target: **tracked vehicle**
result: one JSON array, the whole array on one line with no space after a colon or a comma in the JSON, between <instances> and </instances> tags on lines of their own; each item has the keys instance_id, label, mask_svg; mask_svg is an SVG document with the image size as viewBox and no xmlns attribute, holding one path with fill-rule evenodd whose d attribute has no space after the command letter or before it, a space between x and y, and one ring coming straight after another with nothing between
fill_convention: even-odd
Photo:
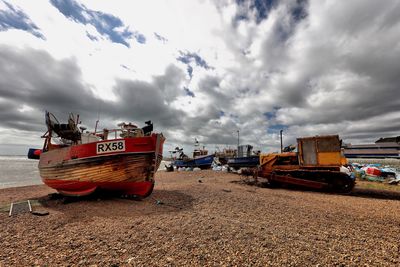
<instances>
[{"instance_id":1,"label":"tracked vehicle","mask_svg":"<svg viewBox=\"0 0 400 267\"><path fill-rule=\"evenodd\" d=\"M325 189L344 193L349 192L355 187L355 181L354 179L343 165L347 164L346 158L342 155L341 148L341 141L338 135L331 135L327 136L319 136L300 138L297 139L297 148L298 152L293 152L266 154L260 155L260 164L257 176L267 178L270 185L277 186L285 184L292 184L304 187L318 189Z\"/></svg>"}]
</instances>

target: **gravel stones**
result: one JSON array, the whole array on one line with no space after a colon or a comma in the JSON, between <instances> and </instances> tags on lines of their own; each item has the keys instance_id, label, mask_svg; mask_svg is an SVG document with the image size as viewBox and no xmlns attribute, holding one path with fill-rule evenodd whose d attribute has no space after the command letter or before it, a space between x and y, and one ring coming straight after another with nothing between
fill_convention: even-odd
<instances>
[{"instance_id":1,"label":"gravel stones","mask_svg":"<svg viewBox=\"0 0 400 267\"><path fill-rule=\"evenodd\" d=\"M339 195L308 191L260 188L239 183L242 178L234 174L209 171L193 172L157 172L155 191L151 196L141 201L114 197L86 198L79 201L65 202L46 196L54 191L44 186L24 187L0 190L0 203L28 199L39 199L43 209L49 212L48 216L34 216L22 213L9 219L7 212L0 212L0 266L60 266L234 266L260 266L345 265L354 266L367 265L392 266L400 264L400 201L391 198L379 199L379 192L364 194L358 191L351 195Z\"/></svg>"}]
</instances>

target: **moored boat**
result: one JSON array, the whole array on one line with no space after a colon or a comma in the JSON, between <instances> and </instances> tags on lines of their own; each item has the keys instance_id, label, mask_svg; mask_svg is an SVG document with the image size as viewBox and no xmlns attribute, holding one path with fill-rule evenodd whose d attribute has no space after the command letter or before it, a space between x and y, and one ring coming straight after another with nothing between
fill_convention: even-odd
<instances>
[{"instance_id":1,"label":"moored boat","mask_svg":"<svg viewBox=\"0 0 400 267\"><path fill-rule=\"evenodd\" d=\"M188 168L186 167L193 168L207 169L211 168L211 166L214 160L214 154L208 155L208 150L204 149L199 149L195 148L193 152L193 156L194 157L190 158L185 154L183 153L183 149L181 149L177 147L174 153L178 153L178 157L173 161L173 165L177 168Z\"/></svg>"},{"instance_id":2,"label":"moored boat","mask_svg":"<svg viewBox=\"0 0 400 267\"><path fill-rule=\"evenodd\" d=\"M178 168L184 168L188 167L193 168L197 167L201 169L209 169L211 166L214 159L214 155L204 155L206 156L201 156L194 158L181 159L177 159L172 163Z\"/></svg>"},{"instance_id":3,"label":"moored boat","mask_svg":"<svg viewBox=\"0 0 400 267\"><path fill-rule=\"evenodd\" d=\"M229 159L230 159L235 157L237 153L237 149L227 148L225 148L221 151L219 151L219 150L215 152L215 156L218 160L221 165L226 165Z\"/></svg>"},{"instance_id":4,"label":"moored boat","mask_svg":"<svg viewBox=\"0 0 400 267\"><path fill-rule=\"evenodd\" d=\"M249 167L247 168L256 167L259 163L259 156L257 155L252 155L254 156L243 157L229 158L227 161L228 166L235 169L244 168Z\"/></svg>"},{"instance_id":5,"label":"moored boat","mask_svg":"<svg viewBox=\"0 0 400 267\"><path fill-rule=\"evenodd\" d=\"M104 129L103 131L85 132L83 126L78 129L79 117L75 118L71 113L67 124L62 124L50 113L46 111L46 123L49 131L44 135L45 143L39 159L39 171L43 182L50 187L65 195L76 196L88 195L97 189L110 190L126 195L132 195L143 197L150 195L154 186L154 175L158 168L162 159L163 145L165 139L161 133L152 133L153 127L152 122L146 122L146 127L140 128L130 123L121 123L119 129ZM54 137L58 138L58 144L53 143Z\"/></svg>"},{"instance_id":6,"label":"moored boat","mask_svg":"<svg viewBox=\"0 0 400 267\"><path fill-rule=\"evenodd\" d=\"M228 166L235 169L256 167L259 163L259 153L258 151L255 155L253 152L253 146L249 145L242 145L238 146L238 152L237 157L228 158L227 161Z\"/></svg>"}]
</instances>

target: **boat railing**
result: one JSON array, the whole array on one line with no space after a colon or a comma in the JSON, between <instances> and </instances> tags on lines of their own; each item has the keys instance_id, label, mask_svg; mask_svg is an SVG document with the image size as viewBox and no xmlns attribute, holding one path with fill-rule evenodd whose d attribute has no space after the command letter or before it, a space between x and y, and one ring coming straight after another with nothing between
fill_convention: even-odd
<instances>
[{"instance_id":1,"label":"boat railing","mask_svg":"<svg viewBox=\"0 0 400 267\"><path fill-rule=\"evenodd\" d=\"M141 137L145 136L144 133L143 129L139 128L133 128L129 129L104 129L100 131L92 132L91 134L101 138L103 140L107 140L123 138Z\"/></svg>"}]
</instances>

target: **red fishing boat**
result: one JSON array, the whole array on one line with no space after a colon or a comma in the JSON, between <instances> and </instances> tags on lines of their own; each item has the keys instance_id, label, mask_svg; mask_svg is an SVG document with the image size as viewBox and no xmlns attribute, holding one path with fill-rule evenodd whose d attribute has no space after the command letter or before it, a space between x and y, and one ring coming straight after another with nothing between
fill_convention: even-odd
<instances>
[{"instance_id":1,"label":"red fishing boat","mask_svg":"<svg viewBox=\"0 0 400 267\"><path fill-rule=\"evenodd\" d=\"M87 132L83 126L78 128L79 116L69 115L68 123L62 124L50 113L46 111L46 122L48 130L44 136L45 140L44 146L40 155L39 166L40 175L44 183L62 194L72 196L81 196L90 194L97 189L110 190L126 195L133 195L141 197L146 197L151 194L154 186L154 176L162 160L163 144L165 139L161 133L152 133L153 125L150 121L146 122L146 126L140 128L130 123L120 123L118 129L105 129L101 131Z\"/></svg>"}]
</instances>

